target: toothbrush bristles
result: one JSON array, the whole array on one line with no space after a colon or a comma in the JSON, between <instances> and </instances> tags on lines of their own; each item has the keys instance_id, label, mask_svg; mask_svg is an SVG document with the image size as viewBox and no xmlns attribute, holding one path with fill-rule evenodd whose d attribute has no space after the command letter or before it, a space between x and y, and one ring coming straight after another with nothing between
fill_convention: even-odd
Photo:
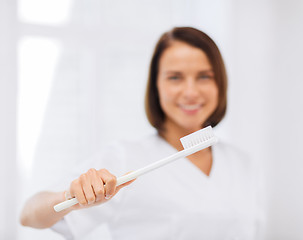
<instances>
[{"instance_id":1,"label":"toothbrush bristles","mask_svg":"<svg viewBox=\"0 0 303 240\"><path fill-rule=\"evenodd\" d=\"M186 149L195 146L208 140L214 136L211 125L207 127L202 129L186 136L180 139L184 149Z\"/></svg>"}]
</instances>

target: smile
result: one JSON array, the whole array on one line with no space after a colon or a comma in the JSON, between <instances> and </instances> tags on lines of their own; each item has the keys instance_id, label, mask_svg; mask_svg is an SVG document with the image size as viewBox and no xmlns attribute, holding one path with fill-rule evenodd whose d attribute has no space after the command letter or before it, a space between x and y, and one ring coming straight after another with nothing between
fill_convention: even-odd
<instances>
[{"instance_id":1,"label":"smile","mask_svg":"<svg viewBox=\"0 0 303 240\"><path fill-rule=\"evenodd\" d=\"M187 111L195 111L200 109L202 105L200 104L190 104L192 105L179 104L179 107L184 110Z\"/></svg>"}]
</instances>

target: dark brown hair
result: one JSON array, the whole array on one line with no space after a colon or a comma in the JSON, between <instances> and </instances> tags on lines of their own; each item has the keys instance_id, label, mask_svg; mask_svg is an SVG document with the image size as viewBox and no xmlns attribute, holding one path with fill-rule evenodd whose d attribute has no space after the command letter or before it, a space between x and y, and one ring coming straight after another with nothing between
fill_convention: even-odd
<instances>
[{"instance_id":1,"label":"dark brown hair","mask_svg":"<svg viewBox=\"0 0 303 240\"><path fill-rule=\"evenodd\" d=\"M215 78L215 81L219 91L218 98L218 106L201 128L210 125L214 127L221 121L225 114L227 105L227 76L223 60L220 52L214 41L205 33L197 29L190 27L176 27L162 35L156 45L150 64L148 80L145 98L145 109L147 117L151 125L156 128L160 133L163 129L163 124L165 120L165 114L161 108L159 98L157 86L157 81L160 59L164 51L171 46L174 41L181 41L202 50L207 56L212 66Z\"/></svg>"}]
</instances>

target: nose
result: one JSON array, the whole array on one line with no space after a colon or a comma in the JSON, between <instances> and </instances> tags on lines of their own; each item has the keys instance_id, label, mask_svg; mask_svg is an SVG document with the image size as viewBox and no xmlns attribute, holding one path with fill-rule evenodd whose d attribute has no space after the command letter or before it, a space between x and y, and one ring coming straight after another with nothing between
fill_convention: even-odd
<instances>
[{"instance_id":1,"label":"nose","mask_svg":"<svg viewBox=\"0 0 303 240\"><path fill-rule=\"evenodd\" d=\"M183 93L184 97L188 100L193 100L199 97L199 89L197 85L195 80L193 79L187 79L185 82L183 89Z\"/></svg>"}]
</instances>

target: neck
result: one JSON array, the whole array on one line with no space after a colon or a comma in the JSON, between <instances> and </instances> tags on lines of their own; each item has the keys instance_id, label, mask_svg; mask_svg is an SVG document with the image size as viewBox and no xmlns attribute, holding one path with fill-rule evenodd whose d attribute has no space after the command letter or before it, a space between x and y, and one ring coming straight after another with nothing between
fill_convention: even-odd
<instances>
[{"instance_id":1,"label":"neck","mask_svg":"<svg viewBox=\"0 0 303 240\"><path fill-rule=\"evenodd\" d=\"M193 130L195 129L188 130L190 129L183 129L173 124L167 124L163 125L165 126L164 130L160 134L168 143L179 151L183 150L183 147L179 139L195 131L199 130L200 129ZM212 157L211 148L206 148L191 155L187 157L192 163L208 176L209 176L211 170L212 164Z\"/></svg>"},{"instance_id":2,"label":"neck","mask_svg":"<svg viewBox=\"0 0 303 240\"><path fill-rule=\"evenodd\" d=\"M180 127L173 124L164 124L165 128L164 129L160 134L168 143L178 150L178 151L183 150L183 147L180 141L180 137L181 138L196 131L200 129L193 130L195 129L186 129L180 128Z\"/></svg>"}]
</instances>

